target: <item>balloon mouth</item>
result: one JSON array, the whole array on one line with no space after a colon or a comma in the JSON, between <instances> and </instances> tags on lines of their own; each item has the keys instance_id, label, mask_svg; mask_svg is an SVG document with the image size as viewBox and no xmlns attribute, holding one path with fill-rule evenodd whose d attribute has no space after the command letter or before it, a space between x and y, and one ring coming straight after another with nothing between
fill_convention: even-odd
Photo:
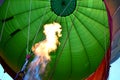
<instances>
[{"instance_id":1,"label":"balloon mouth","mask_svg":"<svg viewBox=\"0 0 120 80\"><path fill-rule=\"evenodd\" d=\"M64 17L69 15L73 13L76 7L76 0L51 0L51 8L54 13L59 16Z\"/></svg>"}]
</instances>

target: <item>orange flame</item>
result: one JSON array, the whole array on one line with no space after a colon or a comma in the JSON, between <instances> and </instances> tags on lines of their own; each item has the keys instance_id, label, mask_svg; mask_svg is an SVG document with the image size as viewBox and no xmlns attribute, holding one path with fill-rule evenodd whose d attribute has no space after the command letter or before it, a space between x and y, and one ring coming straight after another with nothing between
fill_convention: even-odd
<instances>
[{"instance_id":1,"label":"orange flame","mask_svg":"<svg viewBox=\"0 0 120 80\"><path fill-rule=\"evenodd\" d=\"M41 66L40 73L44 72L44 70L47 64L51 59L49 54L51 53L49 52L55 51L57 49L57 45L60 45L60 43L58 39L60 39L58 38L62 36L61 33L62 30L60 24L56 23L52 23L54 24L48 24L44 25L44 29L43 33L46 35L46 39L35 44L32 48L33 53L37 56L39 56L39 59L37 63L36 61L36 65L38 65L40 62Z\"/></svg>"}]
</instances>

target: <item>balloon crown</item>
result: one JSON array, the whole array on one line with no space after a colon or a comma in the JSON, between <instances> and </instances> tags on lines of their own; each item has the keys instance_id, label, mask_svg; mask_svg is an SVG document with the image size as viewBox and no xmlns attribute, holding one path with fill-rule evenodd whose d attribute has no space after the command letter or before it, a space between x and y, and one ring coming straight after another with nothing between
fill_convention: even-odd
<instances>
[{"instance_id":1,"label":"balloon crown","mask_svg":"<svg viewBox=\"0 0 120 80\"><path fill-rule=\"evenodd\" d=\"M51 8L52 10L56 15L64 17L69 15L73 13L76 7L76 2L78 1L74 0L51 0Z\"/></svg>"}]
</instances>

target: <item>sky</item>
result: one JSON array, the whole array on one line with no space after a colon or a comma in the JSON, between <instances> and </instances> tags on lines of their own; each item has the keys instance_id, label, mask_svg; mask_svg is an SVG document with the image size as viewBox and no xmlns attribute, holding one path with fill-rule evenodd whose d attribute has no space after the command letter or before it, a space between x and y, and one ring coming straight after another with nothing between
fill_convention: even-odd
<instances>
[{"instance_id":1,"label":"sky","mask_svg":"<svg viewBox=\"0 0 120 80\"><path fill-rule=\"evenodd\" d=\"M2 66L1 65L0 63L0 80L14 80L8 75L10 74L4 73L4 70Z\"/></svg>"},{"instance_id":2,"label":"sky","mask_svg":"<svg viewBox=\"0 0 120 80\"><path fill-rule=\"evenodd\" d=\"M118 60L117 58L117 62L116 60L113 64L112 62L110 69L109 78L108 80L120 80L120 57Z\"/></svg>"},{"instance_id":3,"label":"sky","mask_svg":"<svg viewBox=\"0 0 120 80\"><path fill-rule=\"evenodd\" d=\"M120 80L120 58L118 59L113 63L111 64L109 76L108 80ZM10 74L4 73L4 70L1 65L0 63L0 80L14 80L8 75Z\"/></svg>"}]
</instances>

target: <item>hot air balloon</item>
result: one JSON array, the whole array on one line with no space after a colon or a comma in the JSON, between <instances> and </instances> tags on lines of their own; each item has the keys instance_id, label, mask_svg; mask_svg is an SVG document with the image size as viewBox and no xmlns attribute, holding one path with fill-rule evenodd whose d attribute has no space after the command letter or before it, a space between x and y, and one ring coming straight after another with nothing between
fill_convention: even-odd
<instances>
[{"instance_id":1,"label":"hot air balloon","mask_svg":"<svg viewBox=\"0 0 120 80\"><path fill-rule=\"evenodd\" d=\"M112 30L112 43L111 48L112 46L111 53L111 63L112 63L118 59L120 55L119 50L119 43L120 39L119 41L120 31L120 26L119 28L120 24L119 23L120 19L120 15L119 17L120 13L120 1L118 0L106 0L107 5L111 16L112 16L112 24L113 22L112 27L113 25Z\"/></svg>"},{"instance_id":2,"label":"hot air balloon","mask_svg":"<svg viewBox=\"0 0 120 80\"><path fill-rule=\"evenodd\" d=\"M60 41L61 45L58 48L56 52L54 52L49 56L51 56L51 60L49 64L47 65L45 73L42 77L43 80L81 80L85 79L98 69L98 67L101 63L107 52L110 45L110 31L108 21L108 16L106 8L104 2L101 0L20 0L22 1L16 0L5 0L3 4L1 5L0 10L0 55L2 59L11 69L12 70L16 73L21 69L25 61L26 55L30 54L34 54L31 51L31 47L37 42L42 40L46 37L43 33L43 25L48 23L59 22L62 27L62 38L61 36Z\"/></svg>"}]
</instances>

